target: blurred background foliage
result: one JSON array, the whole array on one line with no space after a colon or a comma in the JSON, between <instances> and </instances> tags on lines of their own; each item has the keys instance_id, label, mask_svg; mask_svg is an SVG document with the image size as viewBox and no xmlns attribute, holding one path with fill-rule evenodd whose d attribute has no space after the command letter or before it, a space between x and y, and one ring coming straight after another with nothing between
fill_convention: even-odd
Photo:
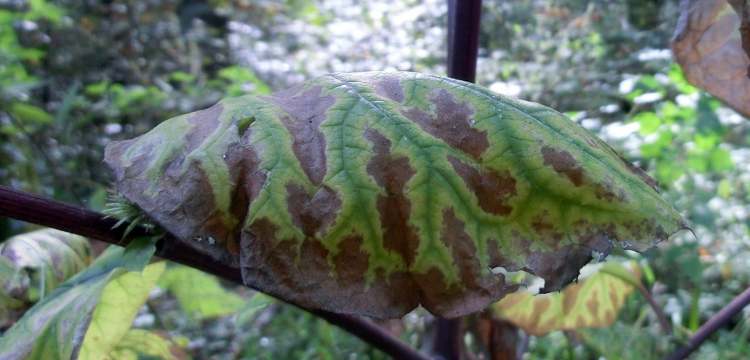
<instances>
[{"instance_id":1,"label":"blurred background foliage","mask_svg":"<svg viewBox=\"0 0 750 360\"><path fill-rule=\"evenodd\" d=\"M103 206L111 176L102 163L103 146L112 140L134 137L173 115L205 108L225 96L270 92L327 72L399 69L444 74L447 5L441 0L316 1L312 0L159 0L135 1L59 0L1 0L0 5L0 184L99 209ZM514 1L484 0L477 82L499 93L536 101L560 110L601 137L660 181L664 195L689 219L695 234L683 234L642 256L624 252L619 255L639 263L645 284L674 328L672 335L663 332L643 297L629 296L616 322L608 328L556 331L544 336L521 335L519 343L528 358L555 359L600 358L643 359L661 358L750 283L750 122L685 81L668 48L678 14L678 0L530 0ZM350 335L294 307L253 296L251 291L170 265L135 318L131 346L153 332L168 336L194 358L253 358L378 359L386 357ZM746 358L750 328L746 311L701 348L697 358ZM382 324L420 349L429 345L431 316L419 309L401 320ZM28 225L0 218L0 239L28 230ZM469 331L464 341L482 359L481 336ZM14 300L11 315L44 293ZM197 288L208 292L202 295L190 293Z\"/></svg>"}]
</instances>

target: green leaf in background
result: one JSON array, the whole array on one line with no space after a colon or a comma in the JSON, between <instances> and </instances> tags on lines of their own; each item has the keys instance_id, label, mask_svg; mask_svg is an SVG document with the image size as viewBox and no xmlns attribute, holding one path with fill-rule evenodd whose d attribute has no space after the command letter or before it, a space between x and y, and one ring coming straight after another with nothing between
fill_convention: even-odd
<instances>
[{"instance_id":1,"label":"green leaf in background","mask_svg":"<svg viewBox=\"0 0 750 360\"><path fill-rule=\"evenodd\" d=\"M140 238L135 240L125 249L117 247L110 247L88 268L63 283L48 296L36 304L0 338L0 359L70 359L75 357L81 346L92 319L92 316L105 288L114 279L128 271L141 272L156 250L150 238Z\"/></svg>"},{"instance_id":2,"label":"green leaf in background","mask_svg":"<svg viewBox=\"0 0 750 360\"><path fill-rule=\"evenodd\" d=\"M227 96L237 96L246 94L249 92L243 86L250 84L253 86L252 93L260 95L270 94L270 87L257 77L255 73L246 67L236 66L231 66L220 70L219 73L219 77L225 79L231 83L227 89Z\"/></svg>"},{"instance_id":3,"label":"green leaf in background","mask_svg":"<svg viewBox=\"0 0 750 360\"><path fill-rule=\"evenodd\" d=\"M728 151L722 148L717 148L710 153L710 165L713 171L719 172L726 171L733 169L734 165L732 160L731 155Z\"/></svg>"},{"instance_id":4,"label":"green leaf in background","mask_svg":"<svg viewBox=\"0 0 750 360\"><path fill-rule=\"evenodd\" d=\"M191 318L199 320L232 314L243 307L245 302L240 296L224 289L216 277L186 266L178 265L167 269L157 284L174 295L181 307Z\"/></svg>"},{"instance_id":5,"label":"green leaf in background","mask_svg":"<svg viewBox=\"0 0 750 360\"><path fill-rule=\"evenodd\" d=\"M165 268L165 261L148 265L142 272L128 272L121 275L109 282L104 289L98 304L93 314L92 319L83 341L78 359L84 360L88 359L95 360L104 358L119 343L121 338L126 335L139 309L145 302Z\"/></svg>"},{"instance_id":6,"label":"green leaf in background","mask_svg":"<svg viewBox=\"0 0 750 360\"><path fill-rule=\"evenodd\" d=\"M655 113L651 112L642 112L635 116L634 120L638 122L640 126L639 132L643 135L647 135L656 132L659 128L661 124L661 120Z\"/></svg>"},{"instance_id":7,"label":"green leaf in background","mask_svg":"<svg viewBox=\"0 0 750 360\"><path fill-rule=\"evenodd\" d=\"M36 106L30 104L19 102L15 102L10 105L10 114L25 124L34 125L49 125L53 120L53 116L44 110Z\"/></svg>"},{"instance_id":8,"label":"green leaf in background","mask_svg":"<svg viewBox=\"0 0 750 360\"><path fill-rule=\"evenodd\" d=\"M528 292L511 293L493 306L499 316L513 323L528 333L538 336L557 330L570 330L595 327L605 327L611 325L615 320L626 299L634 289L634 284L639 284L639 269L627 270L622 265L615 263L606 263L597 273L578 283L570 285L558 293L535 295Z\"/></svg>"},{"instance_id":9,"label":"green leaf in background","mask_svg":"<svg viewBox=\"0 0 750 360\"><path fill-rule=\"evenodd\" d=\"M100 359L113 360L143 360L147 359L152 360L158 359L161 360L184 359L188 358L187 354L180 348L186 344L178 344L178 342L163 335L155 332L139 329L130 329L125 335L112 352L108 356Z\"/></svg>"},{"instance_id":10,"label":"green leaf in background","mask_svg":"<svg viewBox=\"0 0 750 360\"><path fill-rule=\"evenodd\" d=\"M91 250L88 240L80 236L53 229L42 229L11 237L0 245L0 255L10 261L17 270L25 272L29 278L28 291L19 299L33 303L48 294L61 283L86 267L91 261Z\"/></svg>"}]
</instances>

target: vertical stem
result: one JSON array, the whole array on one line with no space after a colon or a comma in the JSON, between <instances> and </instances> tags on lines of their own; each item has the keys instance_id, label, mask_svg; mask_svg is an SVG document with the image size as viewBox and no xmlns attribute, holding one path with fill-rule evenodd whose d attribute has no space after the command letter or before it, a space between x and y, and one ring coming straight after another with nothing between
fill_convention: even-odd
<instances>
[{"instance_id":1,"label":"vertical stem","mask_svg":"<svg viewBox=\"0 0 750 360\"><path fill-rule=\"evenodd\" d=\"M471 82L475 82L476 71L481 9L481 0L448 0L448 43L447 66L448 76L453 78Z\"/></svg>"},{"instance_id":2,"label":"vertical stem","mask_svg":"<svg viewBox=\"0 0 750 360\"><path fill-rule=\"evenodd\" d=\"M432 346L432 353L438 358L444 360L449 360L460 359L461 349L461 342L462 338L461 333L461 328L462 318L448 319L440 318L436 318L435 325L436 329Z\"/></svg>"},{"instance_id":3,"label":"vertical stem","mask_svg":"<svg viewBox=\"0 0 750 360\"><path fill-rule=\"evenodd\" d=\"M448 36L447 71L449 77L474 83L476 76L476 71L481 8L481 0L448 0ZM461 319L450 319L436 318L436 330L432 348L432 353L446 360L460 359L462 338Z\"/></svg>"}]
</instances>

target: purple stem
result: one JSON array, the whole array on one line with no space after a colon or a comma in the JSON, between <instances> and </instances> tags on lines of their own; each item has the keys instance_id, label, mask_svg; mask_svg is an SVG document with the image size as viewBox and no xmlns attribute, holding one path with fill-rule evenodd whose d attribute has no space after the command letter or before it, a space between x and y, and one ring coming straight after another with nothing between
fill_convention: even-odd
<instances>
[{"instance_id":1,"label":"purple stem","mask_svg":"<svg viewBox=\"0 0 750 360\"><path fill-rule=\"evenodd\" d=\"M746 306L750 303L750 286L728 304L724 307L699 328L690 340L682 347L678 349L665 359L669 360L675 360L684 359L697 349L705 340L715 332L726 324Z\"/></svg>"}]
</instances>

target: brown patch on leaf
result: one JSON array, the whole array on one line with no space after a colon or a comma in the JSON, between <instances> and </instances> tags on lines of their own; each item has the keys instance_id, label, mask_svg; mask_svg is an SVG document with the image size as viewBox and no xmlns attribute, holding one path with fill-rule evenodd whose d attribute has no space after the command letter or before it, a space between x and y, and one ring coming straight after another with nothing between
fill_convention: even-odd
<instances>
[{"instance_id":1,"label":"brown patch on leaf","mask_svg":"<svg viewBox=\"0 0 750 360\"><path fill-rule=\"evenodd\" d=\"M339 252L333 258L334 267L329 265L330 254L318 239L306 238L301 244L295 241L276 237L278 227L268 218L256 219L242 235L240 266L245 284L249 286L303 307L317 309L322 309L339 313L353 313L382 318L394 318L402 316L417 306L419 297L417 287L406 272L394 272L387 277L380 272L368 287L363 277L368 265L367 254L361 251L361 237L354 235L347 237L340 245Z\"/></svg>"},{"instance_id":2,"label":"brown patch on leaf","mask_svg":"<svg viewBox=\"0 0 750 360\"><path fill-rule=\"evenodd\" d=\"M206 109L195 112L189 117L188 121L192 126L189 133L186 135L185 146L185 152L189 153L195 149L218 127L220 122L219 119L223 111L223 107L221 103L216 103L216 104Z\"/></svg>"},{"instance_id":3,"label":"brown patch on leaf","mask_svg":"<svg viewBox=\"0 0 750 360\"><path fill-rule=\"evenodd\" d=\"M474 193L481 208L490 213L498 215L507 215L512 212L512 208L508 203L510 199L517 194L516 181L507 169L500 173L490 170L484 170L480 171L452 156L448 156L448 160L467 185Z\"/></svg>"},{"instance_id":4,"label":"brown patch on leaf","mask_svg":"<svg viewBox=\"0 0 750 360\"><path fill-rule=\"evenodd\" d=\"M530 324L539 324L541 319L542 314L549 308L550 304L550 299L546 297L540 297L536 303L532 310L531 318L529 321Z\"/></svg>"},{"instance_id":5,"label":"brown patch on leaf","mask_svg":"<svg viewBox=\"0 0 750 360\"><path fill-rule=\"evenodd\" d=\"M350 235L343 239L338 245L338 253L333 257L333 261L336 271L337 277L342 286L358 286L365 282L365 276L368 269L369 259L369 254L361 249L362 241L362 237L358 235Z\"/></svg>"},{"instance_id":6,"label":"brown patch on leaf","mask_svg":"<svg viewBox=\"0 0 750 360\"><path fill-rule=\"evenodd\" d=\"M586 304L587 307L593 316L598 316L599 303L596 296L595 292L589 296L589 299Z\"/></svg>"},{"instance_id":7,"label":"brown patch on leaf","mask_svg":"<svg viewBox=\"0 0 750 360\"><path fill-rule=\"evenodd\" d=\"M383 242L385 248L400 253L408 267L413 262L419 242L419 238L415 229L409 223L411 205L404 193L406 184L415 173L406 157L400 156L393 156L390 152L391 141L375 130L369 128L364 135L373 145L374 155L367 165L367 171L384 190L386 194L378 196L377 204L381 225L384 231Z\"/></svg>"},{"instance_id":8,"label":"brown patch on leaf","mask_svg":"<svg viewBox=\"0 0 750 360\"><path fill-rule=\"evenodd\" d=\"M468 103L456 101L453 95L446 90L441 89L430 96L430 100L436 106L434 115L417 108L412 108L402 111L403 115L415 122L426 131L432 135L446 142L451 146L464 152L478 160L489 145L486 133L473 128L473 111Z\"/></svg>"},{"instance_id":9,"label":"brown patch on leaf","mask_svg":"<svg viewBox=\"0 0 750 360\"><path fill-rule=\"evenodd\" d=\"M445 209L443 213L443 227L441 233L441 241L450 249L454 265L459 269L460 284L447 287L442 272L432 267L426 274L414 274L422 292L422 304L429 310L444 317L453 317L482 309L492 302L496 301L508 293L516 290L516 285L506 285L504 275L493 275L490 271L483 272L479 261L476 257L476 249L473 241L465 231L463 222L455 216L453 209Z\"/></svg>"},{"instance_id":10,"label":"brown patch on leaf","mask_svg":"<svg viewBox=\"0 0 750 360\"><path fill-rule=\"evenodd\" d=\"M337 195L327 186L320 187L313 197L301 186L294 184L288 184L286 188L287 190L287 208L294 222L302 231L307 237L314 237L319 231L324 229L335 219L336 215L340 208L341 202Z\"/></svg>"},{"instance_id":11,"label":"brown patch on leaf","mask_svg":"<svg viewBox=\"0 0 750 360\"><path fill-rule=\"evenodd\" d=\"M242 142L236 151L230 151L224 160L230 172L230 178L233 179L235 185L231 194L230 212L234 218L238 221L233 232L232 240L228 245L229 252L235 254L239 253L239 248L241 228L248 211L250 203L258 196L266 180L266 173L259 168L260 160L252 147L243 143L251 137L243 137Z\"/></svg>"},{"instance_id":12,"label":"brown patch on leaf","mask_svg":"<svg viewBox=\"0 0 750 360\"><path fill-rule=\"evenodd\" d=\"M594 184L594 193L597 199L609 202L621 202L625 201L625 194L622 189L616 190L611 179L605 179L603 182Z\"/></svg>"},{"instance_id":13,"label":"brown patch on leaf","mask_svg":"<svg viewBox=\"0 0 750 360\"><path fill-rule=\"evenodd\" d=\"M546 244L553 248L557 248L557 246L562 240L565 235L556 228L549 212L547 209L543 209L532 218L531 227L545 244Z\"/></svg>"},{"instance_id":14,"label":"brown patch on leaf","mask_svg":"<svg viewBox=\"0 0 750 360\"><path fill-rule=\"evenodd\" d=\"M560 174L565 175L575 186L579 186L583 185L584 179L584 172L574 157L568 152L564 150L555 150L554 148L547 146L543 146L541 150L543 159L545 165L552 166L554 170Z\"/></svg>"},{"instance_id":15,"label":"brown patch on leaf","mask_svg":"<svg viewBox=\"0 0 750 360\"><path fill-rule=\"evenodd\" d=\"M472 239L465 231L464 224L461 220L457 218L452 208L443 210L443 224L441 240L451 251L454 263L459 269L461 280L464 286L471 288L478 286L477 281L481 279L480 266L479 261L476 257L476 248Z\"/></svg>"},{"instance_id":16,"label":"brown patch on leaf","mask_svg":"<svg viewBox=\"0 0 750 360\"><path fill-rule=\"evenodd\" d=\"M219 118L223 111L223 107L221 103L218 103L206 109L194 112L190 116L187 120L191 127L185 137L181 151L176 152L174 158L169 160L166 172L172 176L179 177L182 173L185 157L199 147L205 141L207 137L217 129L219 125Z\"/></svg>"},{"instance_id":17,"label":"brown patch on leaf","mask_svg":"<svg viewBox=\"0 0 750 360\"><path fill-rule=\"evenodd\" d=\"M335 98L330 95L322 95L322 87L319 86L302 90L295 88L277 93L266 98L284 110L290 116L282 116L282 121L288 129L293 139L293 150L299 161L302 168L313 183L317 185L321 183L326 173L326 155L325 150L326 144L324 136L320 131L320 125L326 118L326 112L335 102Z\"/></svg>"},{"instance_id":18,"label":"brown patch on leaf","mask_svg":"<svg viewBox=\"0 0 750 360\"><path fill-rule=\"evenodd\" d=\"M578 299L578 294L581 290L581 286L570 286L565 289L565 296L562 296L563 302L563 314L567 314L571 312L572 309L576 303Z\"/></svg>"},{"instance_id":19,"label":"brown patch on leaf","mask_svg":"<svg viewBox=\"0 0 750 360\"><path fill-rule=\"evenodd\" d=\"M400 103L403 102L404 98L403 88L398 77L390 75L387 75L379 78L375 85L376 94L389 99Z\"/></svg>"}]
</instances>

